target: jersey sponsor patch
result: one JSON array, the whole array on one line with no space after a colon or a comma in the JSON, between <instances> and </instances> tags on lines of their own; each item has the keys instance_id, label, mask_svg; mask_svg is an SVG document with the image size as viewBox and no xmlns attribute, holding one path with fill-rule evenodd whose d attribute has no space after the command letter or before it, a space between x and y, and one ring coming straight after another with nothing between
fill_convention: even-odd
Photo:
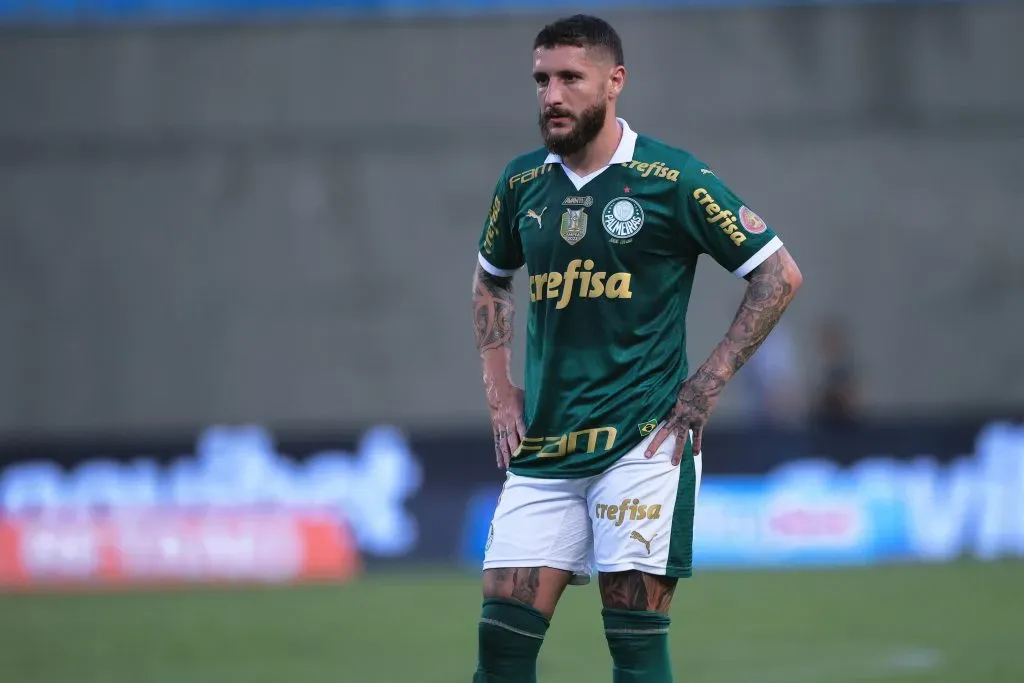
<instances>
[{"instance_id":1,"label":"jersey sponsor patch","mask_svg":"<svg viewBox=\"0 0 1024 683\"><path fill-rule=\"evenodd\" d=\"M592 196L567 196L563 201L563 206L581 207L589 208L593 206L594 200Z\"/></svg>"},{"instance_id":2,"label":"jersey sponsor patch","mask_svg":"<svg viewBox=\"0 0 1024 683\"><path fill-rule=\"evenodd\" d=\"M740 221L746 231L752 234L758 234L762 233L766 230L767 226L764 220L760 218L757 214L744 205L739 210L739 215Z\"/></svg>"},{"instance_id":3,"label":"jersey sponsor patch","mask_svg":"<svg viewBox=\"0 0 1024 683\"><path fill-rule=\"evenodd\" d=\"M603 297L609 299L631 299L634 293L630 290L632 274L627 272L609 272L595 269L596 265L592 259L577 259L570 260L564 272L555 271L546 273L540 273L530 276L530 299L532 303L548 300L556 301L555 309L562 310L578 299L594 299Z\"/></svg>"},{"instance_id":4,"label":"jersey sponsor patch","mask_svg":"<svg viewBox=\"0 0 1024 683\"><path fill-rule=\"evenodd\" d=\"M644 224L644 213L642 208L636 200L628 197L619 197L609 201L602 213L602 221L606 231L613 237L620 239L629 239L638 233Z\"/></svg>"},{"instance_id":5,"label":"jersey sponsor patch","mask_svg":"<svg viewBox=\"0 0 1024 683\"><path fill-rule=\"evenodd\" d=\"M677 182L680 174L679 170L668 167L665 163L660 161L648 162L642 162L638 160L633 160L620 164L625 168L636 171L641 177L646 178L650 176L667 179L673 182Z\"/></svg>"},{"instance_id":6,"label":"jersey sponsor patch","mask_svg":"<svg viewBox=\"0 0 1024 683\"><path fill-rule=\"evenodd\" d=\"M627 498L616 504L595 503L593 517L598 520L605 520L616 526L621 526L626 521L657 520L661 518L662 504L648 504L637 498L631 499Z\"/></svg>"},{"instance_id":7,"label":"jersey sponsor patch","mask_svg":"<svg viewBox=\"0 0 1024 683\"><path fill-rule=\"evenodd\" d=\"M501 199L495 194L488 216L488 221L485 235L483 243L483 251L489 255L493 255L495 243L495 239L499 236L499 229L498 225L502 207Z\"/></svg>"},{"instance_id":8,"label":"jersey sponsor patch","mask_svg":"<svg viewBox=\"0 0 1024 683\"><path fill-rule=\"evenodd\" d=\"M716 227L729 237L736 246L740 246L747 238L737 226L737 218L731 210L723 210L715 198L710 194L706 188L701 187L693 191L692 196L705 213L704 219L708 224Z\"/></svg>"}]
</instances>

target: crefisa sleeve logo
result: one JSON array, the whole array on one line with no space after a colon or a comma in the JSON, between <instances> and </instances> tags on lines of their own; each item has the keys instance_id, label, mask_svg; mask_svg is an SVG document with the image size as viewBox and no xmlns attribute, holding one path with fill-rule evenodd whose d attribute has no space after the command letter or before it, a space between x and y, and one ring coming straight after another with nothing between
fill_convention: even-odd
<instances>
[{"instance_id":1,"label":"crefisa sleeve logo","mask_svg":"<svg viewBox=\"0 0 1024 683\"><path fill-rule=\"evenodd\" d=\"M767 226L764 220L754 212L744 205L740 207L739 212L740 221L745 230L752 234L761 234L766 230Z\"/></svg>"},{"instance_id":2,"label":"crefisa sleeve logo","mask_svg":"<svg viewBox=\"0 0 1024 683\"><path fill-rule=\"evenodd\" d=\"M620 239L629 239L638 233L644 224L644 211L638 202L632 198L623 196L611 200L605 207L602 213L602 220L605 230L613 237Z\"/></svg>"}]
</instances>

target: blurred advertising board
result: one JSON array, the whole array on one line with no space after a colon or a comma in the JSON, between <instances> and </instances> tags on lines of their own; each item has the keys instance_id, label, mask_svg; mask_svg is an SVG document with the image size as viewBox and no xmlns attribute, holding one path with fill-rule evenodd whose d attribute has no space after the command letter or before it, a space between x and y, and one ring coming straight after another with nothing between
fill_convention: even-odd
<instances>
[{"instance_id":1,"label":"blurred advertising board","mask_svg":"<svg viewBox=\"0 0 1024 683\"><path fill-rule=\"evenodd\" d=\"M876 455L887 447L884 440L846 464L825 457L784 460L765 473L710 473L707 454L695 520L694 563L697 568L737 568L866 565L888 562L947 561L964 555L984 560L1024 556L1024 424L993 422L976 429L972 452L961 455L947 448L931 455L924 451L899 457ZM469 497L461 544L463 562L470 566L479 566L500 483L478 487ZM764 449L767 441L750 434L749 448ZM913 441L912 434L902 433L903 442ZM847 443L850 434L835 436ZM920 441L930 440L922 430Z\"/></svg>"},{"instance_id":2,"label":"blurred advertising board","mask_svg":"<svg viewBox=\"0 0 1024 683\"><path fill-rule=\"evenodd\" d=\"M294 512L154 510L118 510L111 514L52 514L24 517L8 517L0 521L0 588L17 590L81 586L161 586L190 582L213 583L269 583L349 579L359 571L359 557L353 540L332 515Z\"/></svg>"},{"instance_id":3,"label":"blurred advertising board","mask_svg":"<svg viewBox=\"0 0 1024 683\"><path fill-rule=\"evenodd\" d=\"M371 428L356 441L353 450L344 450L326 440L293 439L291 454L281 451L267 428L250 426L214 426L202 432L191 450L186 443L114 443L10 444L0 450L0 588L27 588L39 585L87 583L109 584L243 581L270 582L348 579L358 572L366 556L401 557L416 546L417 524L403 502L420 485L421 469L400 430L385 426Z\"/></svg>"},{"instance_id":4,"label":"blurred advertising board","mask_svg":"<svg viewBox=\"0 0 1024 683\"><path fill-rule=\"evenodd\" d=\"M0 442L0 589L28 589L45 586L168 584L187 582L286 582L347 579L363 571L430 564L477 571L504 473L495 467L489 429L411 434L382 423L355 435L317 432L274 434L260 425L213 426L196 434L170 438L30 440ZM1024 557L1024 424L1009 421L932 419L863 426L837 432L773 432L758 428L719 428L705 433L704 471L696 520L695 561L697 568L741 568L871 564L896 561L945 561L964 555L985 559Z\"/></svg>"}]
</instances>

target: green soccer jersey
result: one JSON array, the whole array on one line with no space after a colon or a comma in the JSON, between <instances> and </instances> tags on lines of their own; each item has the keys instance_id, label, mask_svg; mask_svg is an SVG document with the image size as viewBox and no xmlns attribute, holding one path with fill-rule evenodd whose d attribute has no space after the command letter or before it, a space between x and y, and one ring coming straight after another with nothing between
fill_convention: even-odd
<instances>
[{"instance_id":1,"label":"green soccer jersey","mask_svg":"<svg viewBox=\"0 0 1024 683\"><path fill-rule=\"evenodd\" d=\"M509 466L519 475L554 478L575 478L598 474L639 443L667 415L687 374L685 319L698 257L705 253L739 278L747 274L783 245L774 232L704 164L688 153L634 132L620 119L623 137L608 167L581 179L543 149L515 158L506 168L497 185L479 243L480 266L493 275L511 276L525 264L529 274L529 305L526 342L524 419L528 433Z\"/></svg>"}]
</instances>

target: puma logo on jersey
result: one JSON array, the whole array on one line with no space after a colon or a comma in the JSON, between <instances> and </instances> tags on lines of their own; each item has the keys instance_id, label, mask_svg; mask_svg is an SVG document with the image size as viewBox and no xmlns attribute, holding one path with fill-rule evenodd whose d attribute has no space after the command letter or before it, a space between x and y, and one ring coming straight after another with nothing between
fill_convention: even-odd
<instances>
[{"instance_id":1,"label":"puma logo on jersey","mask_svg":"<svg viewBox=\"0 0 1024 683\"><path fill-rule=\"evenodd\" d=\"M544 212L546 211L547 207L545 207L541 210L540 214L536 213L532 208L527 211L527 216L536 220L538 224L538 229L542 229L542 217Z\"/></svg>"},{"instance_id":2,"label":"puma logo on jersey","mask_svg":"<svg viewBox=\"0 0 1024 683\"><path fill-rule=\"evenodd\" d=\"M648 555L651 555L651 550L650 545L657 536L659 534L655 533L650 540L645 539L640 533L636 531L632 531L629 538L633 540L636 540L642 544L643 544L647 551Z\"/></svg>"}]
</instances>

